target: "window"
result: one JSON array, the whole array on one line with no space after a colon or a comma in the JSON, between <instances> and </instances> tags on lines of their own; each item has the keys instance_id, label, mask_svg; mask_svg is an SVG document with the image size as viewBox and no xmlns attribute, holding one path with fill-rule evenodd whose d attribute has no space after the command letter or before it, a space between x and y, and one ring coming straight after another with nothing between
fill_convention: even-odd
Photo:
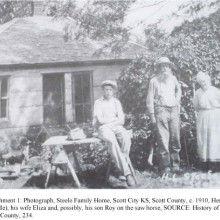
<instances>
[{"instance_id":1,"label":"window","mask_svg":"<svg viewBox=\"0 0 220 220\"><path fill-rule=\"evenodd\" d=\"M8 80L9 82L8 77L0 77L0 118L7 118L8 116Z\"/></svg>"},{"instance_id":2,"label":"window","mask_svg":"<svg viewBox=\"0 0 220 220\"><path fill-rule=\"evenodd\" d=\"M73 87L75 96L74 94L74 96L75 102L73 102L75 106L75 119L76 123L84 123L89 121L90 119L91 121L92 107L92 74L89 72L80 72L82 73L73 74L73 82L74 86Z\"/></svg>"},{"instance_id":3,"label":"window","mask_svg":"<svg viewBox=\"0 0 220 220\"><path fill-rule=\"evenodd\" d=\"M63 124L65 120L64 97L64 75L62 74L45 74L43 77L43 93L44 113L44 123L48 125L61 125Z\"/></svg>"}]
</instances>

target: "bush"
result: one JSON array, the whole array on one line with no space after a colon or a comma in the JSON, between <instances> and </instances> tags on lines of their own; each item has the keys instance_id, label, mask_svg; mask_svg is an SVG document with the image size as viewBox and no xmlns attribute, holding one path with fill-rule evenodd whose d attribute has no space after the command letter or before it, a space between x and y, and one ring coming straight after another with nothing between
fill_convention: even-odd
<instances>
[{"instance_id":1,"label":"bush","mask_svg":"<svg viewBox=\"0 0 220 220\"><path fill-rule=\"evenodd\" d=\"M119 92L120 96L125 112L128 113L129 123L129 127L132 128L134 135L131 151L131 159L136 167L141 170L145 169L147 166L147 160L151 146L156 150L156 133L151 123L150 118L147 112L146 105L146 100L148 88L149 81L155 74L154 64L158 58L155 55L150 57L141 55L136 58L129 66L128 68L124 70L118 80L118 84L120 85ZM188 161L193 162L195 154L195 146L196 141L195 130L195 115L192 103L192 96L193 96L191 87L184 83L185 82L180 82L181 84L183 94L181 102L181 142L183 147L181 154L184 159ZM179 78L177 70L173 73ZM188 154L186 157L186 153Z\"/></svg>"},{"instance_id":2,"label":"bush","mask_svg":"<svg viewBox=\"0 0 220 220\"><path fill-rule=\"evenodd\" d=\"M119 95L126 113L132 115L133 121L131 125L132 129L139 135L136 136L135 143L132 147L133 154L137 154L141 148L145 152L146 148L138 147L143 145L150 146L153 139L153 131L150 127L149 117L146 113L146 99L149 81L155 74L154 64L159 57L164 56L169 57L176 67L173 71L180 83L182 88L181 111L181 139L182 147L181 156L184 160L193 164L197 161L196 148L196 121L195 112L192 101L193 96L197 87L195 80L195 76L198 71L206 71L211 75L214 85L219 87L220 83L220 39L219 35L220 25L220 9L207 17L203 17L196 19L191 22L184 22L181 26L174 29L170 35L157 28L157 25L151 25L146 31L146 46L149 48L146 55L137 56L130 64L127 68L123 70L118 80L119 87ZM144 157L147 156L146 152L138 153ZM147 160L142 158L143 165ZM141 136L147 136L146 140Z\"/></svg>"}]
</instances>

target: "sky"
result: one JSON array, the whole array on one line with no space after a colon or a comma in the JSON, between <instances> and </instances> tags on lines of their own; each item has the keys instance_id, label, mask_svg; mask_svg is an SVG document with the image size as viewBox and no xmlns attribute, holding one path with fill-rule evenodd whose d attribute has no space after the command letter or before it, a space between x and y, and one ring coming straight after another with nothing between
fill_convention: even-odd
<instances>
[{"instance_id":1,"label":"sky","mask_svg":"<svg viewBox=\"0 0 220 220\"><path fill-rule=\"evenodd\" d=\"M137 0L137 1L130 9L125 19L125 25L129 26L132 28L132 32L138 32L142 29L147 27L147 25L152 24L156 22L160 19L167 19L167 17L177 10L179 5L188 0L183 1L179 0L180 1L170 0L159 0L155 1L149 0ZM167 23L167 29L169 28ZM170 22L171 24L170 25L172 26L172 22Z\"/></svg>"},{"instance_id":2,"label":"sky","mask_svg":"<svg viewBox=\"0 0 220 220\"><path fill-rule=\"evenodd\" d=\"M161 28L168 32L172 31L175 26L177 26L181 25L184 20L191 20L196 17L188 17L190 16L183 13L180 13L181 17L170 16L174 13L178 11L178 7L183 4L188 4L193 0L138 0L137 1L130 9L125 19L125 25L131 27L131 33L138 35L141 35L143 31L148 25L153 24L157 22L161 19L163 20L159 26ZM198 15L198 17L202 16L206 16L210 14L211 12L216 10L216 8L211 8L213 9L206 10L202 10ZM214 0L196 0L198 1L209 2L209 3Z\"/></svg>"},{"instance_id":3,"label":"sky","mask_svg":"<svg viewBox=\"0 0 220 220\"><path fill-rule=\"evenodd\" d=\"M141 37L144 33L144 29L149 25L155 23L161 19L163 19L163 21L159 27L166 30L168 32L172 31L174 27L180 25L185 19L190 20L190 18L182 14L179 18L170 15L178 10L178 7L183 4L187 4L193 0L136 0L136 1L131 7L128 11L125 19L124 26L131 28L130 32L134 35ZM87 0L76 0L79 7L81 7L89 1ZM215 0L195 0L193 1L197 1L210 2ZM203 11L200 15L210 14L210 11L208 12ZM115 0L110 0L113 1Z\"/></svg>"}]
</instances>

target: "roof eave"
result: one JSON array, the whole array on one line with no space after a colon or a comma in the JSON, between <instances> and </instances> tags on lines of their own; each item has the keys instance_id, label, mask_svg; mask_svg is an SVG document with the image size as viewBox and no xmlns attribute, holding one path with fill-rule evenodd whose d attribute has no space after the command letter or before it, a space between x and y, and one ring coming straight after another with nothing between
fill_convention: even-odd
<instances>
[{"instance_id":1,"label":"roof eave","mask_svg":"<svg viewBox=\"0 0 220 220\"><path fill-rule=\"evenodd\" d=\"M128 63L132 61L132 58L120 58L122 59L117 59L99 60L95 60L77 61L57 62L45 63L26 63L4 64L0 64L0 69L37 69L45 68L68 67L78 67L83 65L84 66L104 65L123 64Z\"/></svg>"}]
</instances>

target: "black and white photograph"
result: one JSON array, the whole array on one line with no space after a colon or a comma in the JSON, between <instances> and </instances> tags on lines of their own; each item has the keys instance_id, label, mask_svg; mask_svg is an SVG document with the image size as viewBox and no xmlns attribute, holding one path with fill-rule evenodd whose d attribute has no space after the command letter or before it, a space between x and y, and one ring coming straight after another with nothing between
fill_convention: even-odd
<instances>
[{"instance_id":1,"label":"black and white photograph","mask_svg":"<svg viewBox=\"0 0 220 220\"><path fill-rule=\"evenodd\" d=\"M220 189L220 0L65 0L0 0L0 189L29 189L34 190L45 189L106 189L114 191L116 189Z\"/></svg>"}]
</instances>

